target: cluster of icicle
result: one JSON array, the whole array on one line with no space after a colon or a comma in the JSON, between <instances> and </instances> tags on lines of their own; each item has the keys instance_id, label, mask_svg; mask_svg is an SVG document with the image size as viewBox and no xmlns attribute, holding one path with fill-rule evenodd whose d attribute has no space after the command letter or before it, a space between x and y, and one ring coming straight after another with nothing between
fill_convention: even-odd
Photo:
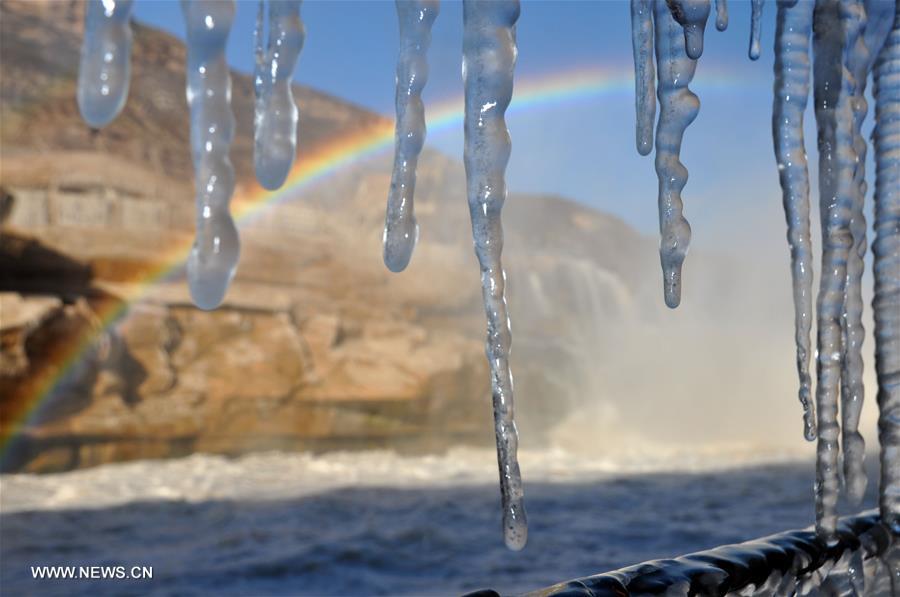
<instances>
[{"instance_id":1,"label":"cluster of icicle","mask_svg":"<svg viewBox=\"0 0 900 597\"><path fill-rule=\"evenodd\" d=\"M505 293L506 278L501 261L503 238L501 211L507 194L505 172L511 149L511 143L504 116L512 97L514 68L517 54L515 28L520 9L518 0L464 0L463 75L465 91L465 137L464 158L467 181L467 193L475 251L480 265L483 297L487 321L486 352L490 368L505 543L510 549L521 550L527 542L527 524L521 476L517 459L518 436L514 419L513 383L509 363L511 336ZM400 45L396 81L396 117L395 156L387 206L383 239L385 265L393 272L403 271L410 261L419 233L414 212L415 169L426 135L424 106L421 97L428 75L427 53L433 24L439 11L438 0L398 0L396 4L400 29Z\"/></svg>"},{"instance_id":2,"label":"cluster of icicle","mask_svg":"<svg viewBox=\"0 0 900 597\"><path fill-rule=\"evenodd\" d=\"M900 152L900 14L893 0L779 0L776 31L773 136L788 230L795 311L796 358L806 439L817 439L816 528L826 540L834 537L839 486L839 442L843 449L843 480L848 498L856 504L865 492L864 443L858 427L864 392L861 350L864 336L861 286L867 242L864 210L866 141L861 129L867 110L865 87L871 72L875 82L876 124L874 135L876 166L874 267L875 287L874 309L881 459L880 510L883 522L900 533ZM683 215L681 194L688 172L678 158L683 134L700 109L697 97L688 89L703 47L703 32L710 10L710 0L632 0L633 45L636 77L637 149L644 156L653 148L652 127L658 98L661 110L656 125L656 168L659 179L660 248L666 305L674 308L680 302L681 271L691 230ZM812 76L818 138L822 257L820 288L816 303L817 345L816 409L811 401L812 385L809 370L812 317L812 249L810 235L809 179L802 125ZM758 59L762 1L752 1L750 59ZM724 1L718 1L717 27L721 30L728 24Z\"/></svg>"},{"instance_id":3,"label":"cluster of icicle","mask_svg":"<svg viewBox=\"0 0 900 597\"><path fill-rule=\"evenodd\" d=\"M464 0L465 160L474 243L480 266L488 328L486 351L490 363L505 542L512 549L522 549L527 541L527 525L517 453L518 438L514 419L513 386L509 363L511 336L505 296L505 275L500 261L503 237L500 214L506 195L504 176L511 145L503 115L512 98L513 72L516 59L515 24L519 14L518 0L490 1ZM209 310L221 304L237 266L240 242L229 205L236 181L229 153L236 123L230 106L231 80L224 53L235 10L234 0L181 0L187 28L187 100L190 107L192 156L196 183L196 237L186 266L191 295L197 306ZM425 139L425 114L421 94L428 76L427 52L431 28L440 8L438 0L397 0L400 33L396 99L396 153L384 227L384 262L391 271L400 272L408 265L419 234L413 207L417 160ZM292 76L304 41L304 27L300 17L301 0L260 0L255 35L255 173L261 186L274 190L284 183L296 155L298 111L291 93ZM85 122L98 129L112 121L124 106L128 91L131 38L129 23L132 0L91 0L88 4L78 86L78 103Z\"/></svg>"},{"instance_id":4,"label":"cluster of icicle","mask_svg":"<svg viewBox=\"0 0 900 597\"><path fill-rule=\"evenodd\" d=\"M213 309L221 303L235 273L240 253L240 240L229 207L235 184L235 175L229 156L235 125L231 104L231 78L224 54L235 11L234 0L182 0L187 36L186 96L190 111L191 154L195 172L196 237L187 262L188 281L193 301L200 308ZM300 14L301 0L281 0L268 2L268 14L261 0L256 33L255 106L255 169L260 185L274 190L283 184L293 164L296 150L298 112L292 95L291 80L305 38ZM87 4L77 95L79 108L84 119L91 127L99 129L112 121L122 109L128 94L131 45L130 17L133 0L90 0ZM268 17L268 37L264 46L262 36L267 13Z\"/></svg>"}]
</instances>

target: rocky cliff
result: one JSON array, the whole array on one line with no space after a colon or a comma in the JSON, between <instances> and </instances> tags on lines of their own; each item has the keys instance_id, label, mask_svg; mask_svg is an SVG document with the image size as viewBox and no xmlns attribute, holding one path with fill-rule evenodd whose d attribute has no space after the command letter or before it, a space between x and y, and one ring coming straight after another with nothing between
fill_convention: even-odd
<instances>
[{"instance_id":1,"label":"rocky cliff","mask_svg":"<svg viewBox=\"0 0 900 597\"><path fill-rule=\"evenodd\" d=\"M184 47L170 36L135 23L132 82L127 108L106 130L92 131L80 121L75 99L81 20L78 3L2 2L0 21L0 180L4 221L0 249L0 427L4 470L58 470L124 459L174 456L199 451L233 454L259 449L323 449L380 446L429 450L457 441L483 441L491 435L489 381L483 354L483 319L476 261L472 253L462 165L428 150L421 160L417 200L422 239L407 273L392 275L381 264L380 238L389 173L389 155L355 163L316 184L286 195L241 221L242 256L234 286L221 309L205 313L190 306L183 275L183 249L192 237L193 199L184 86ZM635 303L637 270L654 271L654 247L619 221L555 197L510 197L505 211L507 260L516 347L513 361L523 426L561 416L565 405L559 367L572 367L566 333L583 325L614 325ZM301 114L299 161L337 138L391 125L386 119L305 87L294 90ZM238 125L232 155L239 180L234 202L239 206L257 193L252 178L252 86L248 76L234 73L233 105Z\"/></svg>"}]
</instances>

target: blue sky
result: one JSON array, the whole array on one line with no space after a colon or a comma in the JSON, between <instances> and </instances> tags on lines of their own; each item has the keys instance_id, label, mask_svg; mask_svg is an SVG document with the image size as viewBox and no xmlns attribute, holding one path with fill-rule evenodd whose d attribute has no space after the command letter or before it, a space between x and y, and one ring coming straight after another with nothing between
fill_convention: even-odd
<instances>
[{"instance_id":1,"label":"blue sky","mask_svg":"<svg viewBox=\"0 0 900 597\"><path fill-rule=\"evenodd\" d=\"M766 3L763 18L763 56L754 63L747 58L750 8L748 1L730 0L730 25L726 32L715 31L713 15L707 28L706 47L692 87L701 98L701 113L686 133L682 157L691 174L684 194L686 214L693 226L695 245L755 243L762 236L783 235L783 219L770 131L775 3ZM511 190L559 194L618 215L644 233L657 231L656 195L657 185L652 156L640 157L634 148L633 92L624 90L564 104L549 105L519 112L508 118L514 147L507 176ZM398 29L393 1L376 0L363 2L307 0L302 7L308 35L294 80L387 115L393 115L394 77ZM629 7L625 0L593 1L525 0L518 26L519 59L516 76L531 79L579 67L596 67L632 72ZM444 0L434 28L426 103L462 96L461 61L462 3ZM228 48L228 59L234 68L249 72L252 68L256 1L240 1ZM138 0L135 6L135 18L183 37L184 33L178 1ZM462 157L462 129L429 135L428 144L453 156ZM814 160L814 131L808 130L808 150ZM735 83L727 85L715 84L725 75ZM786 245L772 242L774 251L786 251Z\"/></svg>"}]
</instances>

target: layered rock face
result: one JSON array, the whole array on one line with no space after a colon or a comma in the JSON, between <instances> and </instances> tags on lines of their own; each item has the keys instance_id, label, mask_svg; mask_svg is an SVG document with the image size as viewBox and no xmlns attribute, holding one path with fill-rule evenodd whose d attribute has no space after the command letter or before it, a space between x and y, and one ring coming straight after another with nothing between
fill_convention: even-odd
<instances>
[{"instance_id":1,"label":"layered rock face","mask_svg":"<svg viewBox=\"0 0 900 597\"><path fill-rule=\"evenodd\" d=\"M316 183L285 194L241 219L242 251L237 278L222 308L202 313L190 304L182 268L193 225L193 193L184 84L184 48L175 38L135 23L131 92L123 113L104 131L91 131L80 121L75 99L81 20L79 3L3 2L0 37L3 76L0 80L0 183L3 189L0 267L0 427L4 470L52 471L133 458L169 457L199 451L235 454L258 449L328 449L382 446L435 450L451 442L488 440L491 435L489 380L483 352L484 328L476 259L472 253L462 165L428 150L421 160L416 202L422 239L408 271L390 275L381 262L381 227L390 174L389 155L358 162ZM635 300L638 270L655 268L654 247L618 220L556 198L510 197L505 212L520 413L539 413L542 421L564 414L561 385L549 373L573 361L561 336L588 315L593 325L623 317ZM381 117L307 88L296 87L300 118L298 161L303 161L336 139L392 127ZM249 76L233 74L237 134L231 154L239 179L234 201L237 211L259 203L252 170L252 88Z\"/></svg>"}]
</instances>

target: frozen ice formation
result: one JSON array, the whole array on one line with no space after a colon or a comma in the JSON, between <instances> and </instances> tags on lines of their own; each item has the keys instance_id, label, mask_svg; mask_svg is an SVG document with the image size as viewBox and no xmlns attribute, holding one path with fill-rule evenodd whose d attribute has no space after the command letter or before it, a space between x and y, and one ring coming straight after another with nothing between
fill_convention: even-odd
<instances>
[{"instance_id":1,"label":"frozen ice formation","mask_svg":"<svg viewBox=\"0 0 900 597\"><path fill-rule=\"evenodd\" d=\"M642 155L647 155L653 149L653 127L656 113L655 74L653 59L653 0L631 0L631 15L632 37L635 72L636 142L638 152Z\"/></svg>"},{"instance_id":2,"label":"frozen ice formation","mask_svg":"<svg viewBox=\"0 0 900 597\"><path fill-rule=\"evenodd\" d=\"M234 0L182 0L182 7L187 27L187 101L190 108L192 157L195 171L196 203L196 237L187 262L188 279L193 302L202 309L213 309L221 303L235 272L240 250L238 232L228 209L235 183L235 175L229 156L229 150L234 135L235 121L231 109L231 82L229 69L225 59L225 49L235 10Z\"/></svg>"},{"instance_id":3,"label":"frozen ice formation","mask_svg":"<svg viewBox=\"0 0 900 597\"><path fill-rule=\"evenodd\" d=\"M852 115L853 154L856 159L852 189L853 199L850 226L853 244L848 257L842 337L844 351L841 376L841 440L843 455L844 483L849 500L854 503L861 502L867 483L864 467L865 443L858 429L864 397L862 346L864 339L862 287L865 254L867 249L867 225L864 213L864 204L867 187L865 180L865 163L867 144L862 134L862 126L867 110L867 104L864 94L868 72L871 67L870 54L865 39L865 32L868 27L868 18L863 1L841 5L845 21L854 25L844 27L848 45L845 51L846 73L849 77L851 95L849 99ZM882 35L878 46L885 40Z\"/></svg>"},{"instance_id":4,"label":"frozen ice formation","mask_svg":"<svg viewBox=\"0 0 900 597\"><path fill-rule=\"evenodd\" d=\"M511 550L523 549L527 540L527 521L524 507L522 482L517 457L518 437L514 418L513 383L509 363L511 336L505 293L506 278L501 261L503 238L501 212L507 193L504 175L511 149L511 143L504 116L512 97L514 68L517 54L515 26L520 11L519 0L498 0L487 2L464 0L463 76L465 88L465 141L464 158L467 182L467 193L476 255L480 264L483 296L488 325L486 347L491 373L493 405L502 501L504 540Z\"/></svg>"},{"instance_id":5,"label":"frozen ice formation","mask_svg":"<svg viewBox=\"0 0 900 597\"><path fill-rule=\"evenodd\" d=\"M817 439L815 502L817 533L831 546L840 533L836 513L841 473L849 500L858 500L867 485L863 465L865 445L857 427L864 394L861 348L864 340L862 282L867 242L865 161L868 148L862 127L868 108L865 96L868 77L873 75L876 125L873 133L876 174L874 201L874 333L881 454L880 519L896 534L900 534L900 13L895 2L880 0L778 0L772 131L791 257L796 362L806 438ZM490 365L505 544L521 550L528 539L517 448L512 377L509 366L511 338L501 254L503 241L501 210L506 197L505 170L512 147L504 116L512 97L519 0L464 0L463 76L465 88L465 169L475 252L479 262L487 324L486 354ZM689 88L702 48L711 0L631 0L632 38L635 68L636 146L642 156L655 149L665 304L675 308L681 300L681 273L691 234L680 196L689 175L679 156L684 133L699 112L699 99ZM228 155L236 124L230 108L231 82L224 52L235 10L234 0L181 0L187 28L187 100L190 107L191 151L196 177L196 239L187 261L189 286L196 305L207 310L220 305L237 266L240 239L228 208L236 180ZM396 1L400 30L396 98L396 152L384 228L384 262L392 271L403 271L409 261L419 234L413 210L416 164L426 136L422 92L429 74L426 57L439 0ZM260 2L256 31L255 167L258 181L270 190L282 185L295 160L298 116L290 84L304 39L299 0ZM130 25L131 0L93 0L88 3L76 99L85 122L97 129L107 124L121 111L129 89ZM812 74L819 165L819 206L822 235L821 280L813 312L809 180L803 125ZM763 0L751 0L750 58L758 59ZM812 319L817 319L815 405L810 371ZM855 587L853 564L832 578L833 587ZM716 28L724 31L728 23L726 0L716 0Z\"/></svg>"},{"instance_id":6,"label":"frozen ice formation","mask_svg":"<svg viewBox=\"0 0 900 597\"><path fill-rule=\"evenodd\" d=\"M748 55L751 60L757 60L760 55L761 21L762 12L764 0L751 0L751 35Z\"/></svg>"},{"instance_id":7,"label":"frozen ice formation","mask_svg":"<svg viewBox=\"0 0 900 597\"><path fill-rule=\"evenodd\" d=\"M428 75L427 53L431 37L431 28L439 12L439 0L396 0L396 8L399 22L400 46L397 65L395 102L396 112L395 156L386 212L383 236L383 257L385 265L393 272L400 272L407 267L417 242L419 230L414 211L414 198L417 160L424 144L426 132L425 116L422 94Z\"/></svg>"},{"instance_id":8,"label":"frozen ice formation","mask_svg":"<svg viewBox=\"0 0 900 597\"><path fill-rule=\"evenodd\" d=\"M668 0L668 5L673 17L683 28L685 43L685 50L688 57L696 61L703 53L703 40L706 24L710 11L710 0Z\"/></svg>"},{"instance_id":9,"label":"frozen ice formation","mask_svg":"<svg viewBox=\"0 0 900 597\"><path fill-rule=\"evenodd\" d=\"M85 33L82 45L77 90L77 101L82 118L92 128L99 129L110 123L119 113L125 104L129 90L132 35L130 27L130 17L133 6L133 0L90 0L86 6L84 27Z\"/></svg>"},{"instance_id":10,"label":"frozen ice formation","mask_svg":"<svg viewBox=\"0 0 900 597\"><path fill-rule=\"evenodd\" d=\"M855 156L853 152L852 113L850 102L850 82L843 64L847 39L857 31L856 19L842 18L840 0L820 0L815 8L813 29L814 67L814 104L818 133L820 214L822 229L822 272L817 301L818 346L816 395L818 439L817 454L816 499L817 529L827 540L833 536L837 517L836 510L838 495L838 402L844 353L842 333L848 260L853 241L850 226L854 195L853 190Z\"/></svg>"},{"instance_id":11,"label":"frozen ice formation","mask_svg":"<svg viewBox=\"0 0 900 597\"><path fill-rule=\"evenodd\" d=\"M877 398L879 409L878 429L881 448L881 471L879 504L882 521L890 527L894 533L900 533L900 10L896 10L892 28L876 60L874 71L874 89L876 125L874 135L876 173L875 196L875 240L873 244L875 288L873 306L875 325L875 364L878 383ZM877 49L873 44L870 51Z\"/></svg>"},{"instance_id":12,"label":"frozen ice formation","mask_svg":"<svg viewBox=\"0 0 900 597\"><path fill-rule=\"evenodd\" d=\"M726 31L728 24L728 19L727 0L716 0L716 27L718 31Z\"/></svg>"},{"instance_id":13,"label":"frozen ice formation","mask_svg":"<svg viewBox=\"0 0 900 597\"><path fill-rule=\"evenodd\" d=\"M656 97L659 103L659 115L656 125L656 144L655 167L659 182L658 199L660 235L660 257L663 274L664 299L667 306L674 308L681 304L682 268L691 238L691 229L683 213L682 191L688 179L688 171L680 159L681 144L686 130L696 117L700 106L699 98L688 88L695 73L697 62L703 51L703 36L711 8L709 0L631 0L633 54L635 67L636 142L639 154L646 155L653 149L652 129L656 110L653 79L655 50ZM724 0L717 0L717 27L722 31L727 25L727 8Z\"/></svg>"},{"instance_id":14,"label":"frozen ice formation","mask_svg":"<svg viewBox=\"0 0 900 597\"><path fill-rule=\"evenodd\" d=\"M684 132L696 117L700 106L699 99L688 87L694 75L697 63L687 55L683 29L673 16L664 0L656 0L654 17L657 76L657 92L659 103L659 116L656 129L656 149L655 166L659 183L658 203L660 227L660 256L663 274L665 304L671 308L677 307L681 301L682 267L691 237L691 229L683 214L681 192L687 181L688 171L679 159Z\"/></svg>"},{"instance_id":15,"label":"frozen ice formation","mask_svg":"<svg viewBox=\"0 0 900 597\"><path fill-rule=\"evenodd\" d=\"M800 380L799 398L803 408L804 424L804 436L809 440L815 439L816 431L814 406L811 397L811 383L809 370L812 311L813 260L810 230L809 177L803 129L804 114L808 100L810 68L809 51L809 39L812 31L813 3L779 0L776 32L774 100L772 122L776 158L783 195L783 202L788 229L787 236L791 254L791 267L795 320L795 335L797 368Z\"/></svg>"},{"instance_id":16,"label":"frozen ice formation","mask_svg":"<svg viewBox=\"0 0 900 597\"><path fill-rule=\"evenodd\" d=\"M268 41L263 45L265 15L265 2L260 0L255 34L256 42L256 62L254 76L255 101L254 112L254 160L257 180L266 189L273 190L282 186L290 171L295 159L297 140L298 111L292 93L293 74L305 39L304 27L300 14L302 0L268 0Z\"/></svg>"},{"instance_id":17,"label":"frozen ice formation","mask_svg":"<svg viewBox=\"0 0 900 597\"><path fill-rule=\"evenodd\" d=\"M900 281L896 215L891 212L898 180L896 143L890 132L896 122L897 48L884 42L896 11L896 3L872 0L779 0L775 46L775 80L772 125L791 259L799 397L804 413L804 437L817 440L816 523L822 537L833 540L841 469L848 500L857 502L865 491L864 455L866 447L857 426L864 397L862 347L865 336L861 287L867 243L867 226L864 213L866 141L861 129L868 108L864 94L870 70L883 74L879 90L888 97L876 111L876 230L883 238L875 263L876 368L879 372L880 437L882 448L881 512L887 522L900 520L900 392L895 391L899 380ZM655 105L646 98L653 93L651 49L655 46L659 115L656 132L656 167L659 180L660 248L666 305L676 307L680 301L682 268L691 231L683 215L681 195L688 173L679 158L682 136L700 108L698 99L688 88L702 50L702 34L709 11L709 2L674 0L633 0L631 5L637 117L636 136L638 151L645 156L654 146L648 134L655 115ZM813 262L810 224L809 179L803 128L811 69L814 76L814 106L818 130L820 212L823 241L821 279L816 305L817 333L815 407L809 368L811 352ZM763 0L751 0L750 59L758 59ZM717 2L717 29L728 26L725 2ZM814 68L810 69L810 36L814 30Z\"/></svg>"}]
</instances>

